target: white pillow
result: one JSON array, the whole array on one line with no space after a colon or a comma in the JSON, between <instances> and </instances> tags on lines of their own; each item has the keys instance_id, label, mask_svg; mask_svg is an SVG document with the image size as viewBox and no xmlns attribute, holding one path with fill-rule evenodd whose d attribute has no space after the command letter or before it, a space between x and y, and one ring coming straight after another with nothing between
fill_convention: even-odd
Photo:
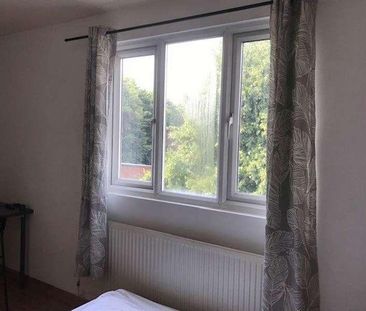
<instances>
[{"instance_id":1,"label":"white pillow","mask_svg":"<svg viewBox=\"0 0 366 311\"><path fill-rule=\"evenodd\" d=\"M72 311L104 311L102 310L111 311L171 311L176 310L170 308L151 301L147 299L132 293L126 290L120 289L121 290L112 291L104 293L94 300L75 309Z\"/></svg>"}]
</instances>

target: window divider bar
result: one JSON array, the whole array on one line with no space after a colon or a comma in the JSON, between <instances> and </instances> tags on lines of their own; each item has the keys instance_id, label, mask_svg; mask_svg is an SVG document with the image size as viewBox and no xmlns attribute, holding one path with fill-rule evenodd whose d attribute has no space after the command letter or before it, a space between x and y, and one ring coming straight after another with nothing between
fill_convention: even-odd
<instances>
[{"instance_id":1,"label":"window divider bar","mask_svg":"<svg viewBox=\"0 0 366 311\"><path fill-rule=\"evenodd\" d=\"M233 124L231 130L231 138L229 142L228 170L228 191L228 198L232 199L236 188L237 168L238 140L237 142L236 139L239 135L238 131L240 126L240 120L239 116L240 108L240 95L239 93L241 81L241 61L242 63L241 54L241 42L238 37L239 36L234 36L233 40L232 63L231 78L233 82L231 86L231 95L230 110L233 120Z\"/></svg>"},{"instance_id":2,"label":"window divider bar","mask_svg":"<svg viewBox=\"0 0 366 311\"><path fill-rule=\"evenodd\" d=\"M219 151L218 172L218 203L223 204L227 199L227 171L228 167L227 163L228 155L228 141L227 137L228 133L227 118L230 114L231 81L231 77L232 55L232 33L225 32L223 36L223 52L222 67L221 88L220 123L219 145L220 147Z\"/></svg>"},{"instance_id":3,"label":"window divider bar","mask_svg":"<svg viewBox=\"0 0 366 311\"><path fill-rule=\"evenodd\" d=\"M156 65L157 63L156 72L156 92L155 115L156 122L155 131L155 140L156 144L155 153L155 158L154 177L155 175L153 188L156 195L160 195L163 190L163 168L164 140L164 134L165 94L165 44L163 40L159 40L157 47Z\"/></svg>"}]
</instances>

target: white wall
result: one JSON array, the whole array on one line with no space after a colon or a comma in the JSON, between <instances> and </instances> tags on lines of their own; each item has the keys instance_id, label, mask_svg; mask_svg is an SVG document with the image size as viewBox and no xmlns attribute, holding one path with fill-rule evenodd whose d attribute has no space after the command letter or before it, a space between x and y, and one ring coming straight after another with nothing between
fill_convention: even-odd
<instances>
[{"instance_id":1,"label":"white wall","mask_svg":"<svg viewBox=\"0 0 366 311\"><path fill-rule=\"evenodd\" d=\"M241 0L163 1L158 5L129 8L124 11L0 38L0 200L27 202L35 211L30 223L29 273L34 277L66 290L76 292L73 275L80 196L82 127L86 41L63 43L65 37L86 33L86 26L93 24L105 24L118 27L142 23L244 4ZM317 31L318 56L317 69L317 89L319 220L319 257L321 277L322 311L365 311L366 281L365 257L366 215L365 162L366 142L364 138L366 107L366 97L364 77L366 70L366 42L363 38L366 28L366 21L363 14L366 10L366 0L341 1L321 0L319 5ZM264 238L264 220L201 209L128 199L122 200L110 197L110 214L112 218L129 223L258 253L262 253ZM13 267L17 266L18 240L16 222L11 220L7 233L8 262ZM256 17L267 14L266 8L248 13ZM220 18L213 18L210 22L220 22ZM128 36L143 35L140 31ZM177 26L168 26L165 30L172 29ZM233 21L240 15L234 14Z\"/></svg>"},{"instance_id":2,"label":"white wall","mask_svg":"<svg viewBox=\"0 0 366 311\"><path fill-rule=\"evenodd\" d=\"M317 23L317 115L318 135L317 148L318 160L319 254L321 290L323 311L361 311L366 310L366 164L366 120L366 42L365 38L366 24L365 14L366 10L366 0L339 1L320 1Z\"/></svg>"},{"instance_id":3,"label":"white wall","mask_svg":"<svg viewBox=\"0 0 366 311\"><path fill-rule=\"evenodd\" d=\"M36 212L30 217L29 272L31 276L71 292L76 292L76 281L73 276L80 200L81 174L81 159L84 89L87 40L65 43L63 39L70 36L86 34L88 25L105 24L118 28L244 4L242 0L222 1L203 0L199 1L181 1L166 1L127 9L123 11L13 35L0 38L0 107L0 201L16 201L28 203ZM258 253L263 253L264 233L264 219L190 207L112 196L110 200L110 218L130 224L142 226L187 237ZM16 221L10 221L7 232L7 263L15 269L18 264L18 229ZM268 7L239 14L233 14L229 19L233 21L268 15ZM161 28L125 34L131 37L151 34ZM163 31L168 31L199 23L188 23L164 27ZM221 23L223 17L209 18L208 24Z\"/></svg>"}]
</instances>

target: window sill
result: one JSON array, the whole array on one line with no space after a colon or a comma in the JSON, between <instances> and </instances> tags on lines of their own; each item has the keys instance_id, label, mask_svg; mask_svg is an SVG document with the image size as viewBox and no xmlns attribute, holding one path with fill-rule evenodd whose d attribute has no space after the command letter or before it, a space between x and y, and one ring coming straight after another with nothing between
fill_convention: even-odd
<instances>
[{"instance_id":1,"label":"window sill","mask_svg":"<svg viewBox=\"0 0 366 311\"><path fill-rule=\"evenodd\" d=\"M156 194L152 191L147 189L127 189L120 186L110 185L108 191L108 195L113 196L132 198L140 200L144 200L164 203L165 204L171 204L177 206L187 206L202 209L209 211L227 213L263 219L267 218L266 217L265 203L256 204L236 201L227 201L219 204L215 199L208 198L204 199L198 199L184 198L162 193L163 194Z\"/></svg>"}]
</instances>

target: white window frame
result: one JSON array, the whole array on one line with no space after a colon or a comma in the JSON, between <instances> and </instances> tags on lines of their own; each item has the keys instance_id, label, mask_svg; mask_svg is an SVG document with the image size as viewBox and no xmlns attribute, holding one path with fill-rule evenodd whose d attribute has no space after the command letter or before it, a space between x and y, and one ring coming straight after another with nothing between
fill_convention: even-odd
<instances>
[{"instance_id":1,"label":"white window frame","mask_svg":"<svg viewBox=\"0 0 366 311\"><path fill-rule=\"evenodd\" d=\"M115 68L112 118L111 144L110 148L109 193L114 194L145 199L154 200L213 209L226 210L239 213L264 216L265 199L250 194L244 195L232 192L233 180L232 172L234 151L233 136L236 130L235 126L229 133L231 116L236 117L238 112L235 113L235 107L233 97L238 86L232 85L232 81L237 81L233 75L237 74L235 68L239 68L235 46L239 40L254 41L254 38L268 39L269 33L268 18L187 31L179 33L160 35L152 38L123 41L118 43L118 48ZM167 191L163 191L164 120L165 88L165 60L166 44L207 38L223 36L223 48L221 98L219 125L220 130L219 139L219 146L217 192L217 197L213 198ZM119 154L120 114L120 58L141 51L153 51L155 55L155 79L154 128L152 129L153 137L152 176L152 186L147 186L138 182L128 182L118 179Z\"/></svg>"},{"instance_id":2,"label":"white window frame","mask_svg":"<svg viewBox=\"0 0 366 311\"><path fill-rule=\"evenodd\" d=\"M227 198L231 201L239 201L265 205L266 199L264 195L257 195L248 193L244 193L237 191L238 185L238 171L239 161L238 157L239 153L240 125L240 118L241 96L242 74L241 70L243 61L242 56L242 44L249 42L253 42L261 40L269 40L269 32L264 30L254 32L234 35L233 49L233 63L232 74L233 78L232 89L232 95L230 117L232 118L228 152L229 152L228 169L227 171L228 175L228 186L229 192Z\"/></svg>"},{"instance_id":3,"label":"white window frame","mask_svg":"<svg viewBox=\"0 0 366 311\"><path fill-rule=\"evenodd\" d=\"M112 184L117 186L134 188L139 189L148 189L152 190L154 186L154 181L155 177L153 172L152 175L152 183L128 179L120 179L118 176L119 174L121 154L121 142L119 136L121 132L121 122L120 118L121 114L121 104L122 93L121 82L122 60L127 58L152 55L154 58L154 103L152 125L152 146L151 163L152 169L155 165L155 161L156 137L155 130L157 103L157 68L156 64L157 58L156 47L152 46L139 47L141 48L121 50L116 53L114 68L113 101L113 127L112 132L113 134L112 139L113 139L112 143L111 180Z\"/></svg>"}]
</instances>

